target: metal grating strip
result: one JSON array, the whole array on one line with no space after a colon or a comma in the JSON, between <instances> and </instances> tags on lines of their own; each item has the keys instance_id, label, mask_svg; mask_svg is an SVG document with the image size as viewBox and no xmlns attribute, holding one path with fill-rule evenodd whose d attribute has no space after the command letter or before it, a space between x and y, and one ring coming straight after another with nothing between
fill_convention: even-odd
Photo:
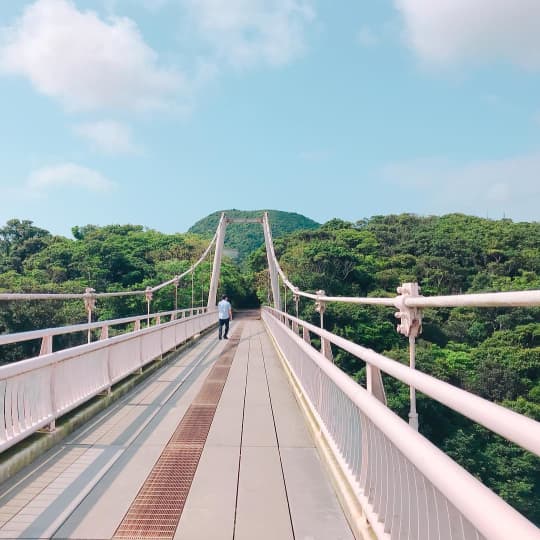
<instances>
[{"instance_id":1,"label":"metal grating strip","mask_svg":"<svg viewBox=\"0 0 540 540\"><path fill-rule=\"evenodd\" d=\"M239 342L242 329L241 322L231 336L222 353L205 380L200 390L179 424L134 500L115 533L113 539L138 540L169 540L173 538L187 498L211 424Z\"/></svg>"}]
</instances>

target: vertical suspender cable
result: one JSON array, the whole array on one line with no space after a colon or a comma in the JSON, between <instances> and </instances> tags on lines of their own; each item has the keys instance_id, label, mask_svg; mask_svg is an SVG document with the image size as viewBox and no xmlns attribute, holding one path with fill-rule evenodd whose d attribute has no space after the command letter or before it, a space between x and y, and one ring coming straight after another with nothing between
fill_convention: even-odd
<instances>
[{"instance_id":1,"label":"vertical suspender cable","mask_svg":"<svg viewBox=\"0 0 540 540\"><path fill-rule=\"evenodd\" d=\"M191 276L191 313L193 316L194 300L194 272L192 269Z\"/></svg>"}]
</instances>

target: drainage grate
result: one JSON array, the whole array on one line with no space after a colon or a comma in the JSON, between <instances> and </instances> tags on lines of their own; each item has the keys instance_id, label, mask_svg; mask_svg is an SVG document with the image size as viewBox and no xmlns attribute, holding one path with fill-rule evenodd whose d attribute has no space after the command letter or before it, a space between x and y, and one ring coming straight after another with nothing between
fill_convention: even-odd
<instances>
[{"instance_id":1,"label":"drainage grate","mask_svg":"<svg viewBox=\"0 0 540 540\"><path fill-rule=\"evenodd\" d=\"M113 538L120 539L169 540L173 538L187 498L211 424L237 348L243 324L239 324L232 335L219 358L205 380L202 387L176 429L130 507Z\"/></svg>"}]
</instances>

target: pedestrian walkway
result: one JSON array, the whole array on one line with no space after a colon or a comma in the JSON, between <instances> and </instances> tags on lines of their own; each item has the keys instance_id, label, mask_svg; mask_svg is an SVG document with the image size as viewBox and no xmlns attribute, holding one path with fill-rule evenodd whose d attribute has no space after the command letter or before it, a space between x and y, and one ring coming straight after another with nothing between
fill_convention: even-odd
<instances>
[{"instance_id":1,"label":"pedestrian walkway","mask_svg":"<svg viewBox=\"0 0 540 540\"><path fill-rule=\"evenodd\" d=\"M230 341L218 341L215 334L206 336L129 395L0 488L0 538L106 540L114 538L151 538L183 540L353 540L352 534L325 472L281 364L260 320L246 319L232 322Z\"/></svg>"}]
</instances>

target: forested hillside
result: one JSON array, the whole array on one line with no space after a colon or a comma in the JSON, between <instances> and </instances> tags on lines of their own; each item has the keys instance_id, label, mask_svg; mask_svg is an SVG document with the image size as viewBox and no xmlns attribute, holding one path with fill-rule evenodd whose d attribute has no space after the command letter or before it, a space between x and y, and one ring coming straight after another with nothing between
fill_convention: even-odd
<instances>
[{"instance_id":1,"label":"forested hillside","mask_svg":"<svg viewBox=\"0 0 540 540\"><path fill-rule=\"evenodd\" d=\"M279 233L272 216L276 253L291 281L306 291L323 289L331 295L394 296L400 283L418 280L425 295L461 293L480 291L540 289L540 223L514 223L509 220L490 220L456 214L439 217L420 217L412 215L377 216L353 223L335 219L318 228L305 217L287 214L298 231L285 235L285 224ZM0 229L0 292L82 292L89 286L100 292L141 289L164 281L188 268L200 256L217 224L219 212L208 217L204 228L192 227L205 236L190 233L168 235L136 225L87 226L73 228L73 239L55 236L27 221L12 220ZM417 368L540 421L540 309L456 309L425 310L422 335L418 343ZM418 398L421 432L534 521L540 524L540 460L474 425L420 394ZM393 308L329 304L325 316L325 327L337 333L407 364L407 340L397 333ZM0 303L0 333L81 322L86 318L82 301ZM260 246L241 266L226 258L222 268L221 290L232 297L234 308L255 304L254 291L263 303L269 298L265 248ZM103 319L144 313L144 297L136 296L98 301L96 318ZM408 387L384 377L390 407L405 419L408 413ZM195 273L193 295L193 305L206 304L211 264L207 262ZM354 378L362 382L365 376L363 364L345 353L334 351L337 363ZM38 342L22 346L1 348L3 363L37 353ZM152 303L155 311L174 308L174 288L159 290ZM180 287L178 307L189 307L192 302L191 281L188 277ZM300 317L317 322L313 303L302 299ZM243 242L242 257L259 241L239 232L241 240L233 235L232 242ZM262 234L258 224L249 229ZM294 308L288 295L288 311Z\"/></svg>"},{"instance_id":2,"label":"forested hillside","mask_svg":"<svg viewBox=\"0 0 540 540\"><path fill-rule=\"evenodd\" d=\"M378 216L355 223L332 220L317 230L295 233L276 241L276 254L292 282L304 290L324 289L330 295L395 296L397 287L401 282L419 281L424 295L461 293L477 291L540 289L540 223L514 223L509 220L495 221L461 215L424 218L407 214L394 216ZM540 420L540 308L454 309L425 310L423 329L417 352L417 368L441 379ZM467 421L420 394L418 398L421 432L532 519L540 524L540 464L538 459ZM407 340L396 332L395 310L390 308L329 304L325 316L325 326L340 335L407 363ZM407 387L385 376L385 384L390 406L406 420L409 406ZM265 254L262 249L252 255L249 261L260 299L266 299L268 282ZM342 352L335 351L336 362L354 378L363 382L365 375L363 363ZM313 303L302 299L300 317L319 322ZM289 294L288 311L295 311Z\"/></svg>"},{"instance_id":3,"label":"forested hillside","mask_svg":"<svg viewBox=\"0 0 540 540\"><path fill-rule=\"evenodd\" d=\"M232 224L227 227L225 242L225 247L232 256L241 262L252 252L264 243L264 235L260 224ZM273 237L276 238L298 230L319 228L320 224L300 214L273 210L268 210L269 218ZM212 237L217 227L222 211L232 218L245 218L262 217L265 210L246 211L240 210L226 210L213 213L194 224L188 232Z\"/></svg>"},{"instance_id":4,"label":"forested hillside","mask_svg":"<svg viewBox=\"0 0 540 540\"><path fill-rule=\"evenodd\" d=\"M72 228L74 239L51 235L48 231L34 226L32 222L13 219L0 229L0 292L83 292L87 286L101 292L140 290L167 280L184 271L197 259L208 245L208 239L192 234L165 234L136 225L112 225L103 227L89 226ZM84 322L86 318L83 302L79 300L72 301L2 302L0 306L0 333L14 332ZM139 295L101 300L97 303L96 318L102 320L143 313L146 309L144 298ZM221 288L230 294L238 307L253 300L248 284L235 264L224 258L221 275ZM206 305L211 271L211 259L196 269L193 282L193 302L195 306ZM38 351L39 343L32 342L19 346L2 348L1 362L7 362ZM155 311L174 309L174 288L170 286L159 291L154 296L151 307ZM189 276L179 285L178 307L190 307L192 302L191 278Z\"/></svg>"}]
</instances>

